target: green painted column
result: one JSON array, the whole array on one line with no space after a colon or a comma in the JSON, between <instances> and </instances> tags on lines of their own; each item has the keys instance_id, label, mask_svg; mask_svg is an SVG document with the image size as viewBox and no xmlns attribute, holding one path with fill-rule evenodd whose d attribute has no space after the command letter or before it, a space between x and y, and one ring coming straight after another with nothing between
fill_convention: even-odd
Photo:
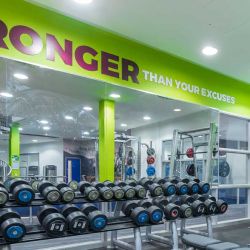
<instances>
[{"instance_id":1,"label":"green painted column","mask_svg":"<svg viewBox=\"0 0 250 250\"><path fill-rule=\"evenodd\" d=\"M115 143L114 139L115 125L115 104L113 101L107 100L102 100L99 104L99 181L103 181L107 180L114 181L114 171L115 151Z\"/></svg>"},{"instance_id":2,"label":"green painted column","mask_svg":"<svg viewBox=\"0 0 250 250\"><path fill-rule=\"evenodd\" d=\"M19 128L19 124L15 123L11 126L10 130L9 141L9 164L12 168L11 176L13 177L17 177L20 176L20 137Z\"/></svg>"}]
</instances>

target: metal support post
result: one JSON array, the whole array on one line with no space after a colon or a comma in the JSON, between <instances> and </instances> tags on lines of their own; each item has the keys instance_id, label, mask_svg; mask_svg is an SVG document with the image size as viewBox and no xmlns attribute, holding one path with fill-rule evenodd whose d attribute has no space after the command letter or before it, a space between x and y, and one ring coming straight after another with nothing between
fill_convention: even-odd
<instances>
[{"instance_id":1,"label":"metal support post","mask_svg":"<svg viewBox=\"0 0 250 250\"><path fill-rule=\"evenodd\" d=\"M135 249L138 250L142 250L142 245L141 232L139 226L138 228L134 228L135 244Z\"/></svg>"},{"instance_id":2,"label":"metal support post","mask_svg":"<svg viewBox=\"0 0 250 250\"><path fill-rule=\"evenodd\" d=\"M208 237L213 238L213 234L212 223L212 217L211 216L207 216L206 219L207 227Z\"/></svg>"},{"instance_id":3,"label":"metal support post","mask_svg":"<svg viewBox=\"0 0 250 250\"><path fill-rule=\"evenodd\" d=\"M107 236L108 232L102 232L101 235L101 241L103 242L103 246L106 247L108 243L106 242L108 242L108 238ZM108 211L108 204L107 202L103 202L102 204L101 202L101 210L104 214L105 213Z\"/></svg>"}]
</instances>

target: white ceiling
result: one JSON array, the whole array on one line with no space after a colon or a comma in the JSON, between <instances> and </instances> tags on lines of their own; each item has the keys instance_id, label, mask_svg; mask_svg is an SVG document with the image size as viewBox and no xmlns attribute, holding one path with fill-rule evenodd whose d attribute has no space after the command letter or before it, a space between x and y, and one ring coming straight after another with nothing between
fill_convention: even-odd
<instances>
[{"instance_id":1,"label":"white ceiling","mask_svg":"<svg viewBox=\"0 0 250 250\"><path fill-rule=\"evenodd\" d=\"M44 119L48 121L51 128L47 133L48 136L63 138L73 138L80 139L83 131L89 131L91 136L98 136L98 117L99 101L103 99L109 99L109 94L113 92L121 94L121 98L116 101L116 129L118 132L150 124L183 116L206 109L205 107L172 100L104 83L89 79L26 64L5 59L0 59L0 91L7 91L12 93L14 97L8 99L0 96L0 114L12 117L14 121L18 121L23 129L22 134L36 135L38 140L42 141L39 137L40 135L44 136L46 133L39 121ZM25 74L30 78L27 80L18 80L12 75L17 72ZM93 109L90 113L83 110L83 106L91 106ZM75 120L65 120L65 115L71 115ZM145 115L149 115L152 119L149 121L142 120ZM173 108L181 108L182 112L174 112ZM127 123L126 129L121 127L121 123Z\"/></svg>"},{"instance_id":2,"label":"white ceiling","mask_svg":"<svg viewBox=\"0 0 250 250\"><path fill-rule=\"evenodd\" d=\"M170 53L174 54L214 70L245 81L250 82L250 18L249 12L250 6L250 0L190 0L186 1L180 0L95 0L89 5L83 4L78 4L72 0L30 0L28 1L54 10L82 21L99 26L112 31ZM209 58L201 54L201 49L207 45L211 45L219 49L218 55Z\"/></svg>"}]
</instances>

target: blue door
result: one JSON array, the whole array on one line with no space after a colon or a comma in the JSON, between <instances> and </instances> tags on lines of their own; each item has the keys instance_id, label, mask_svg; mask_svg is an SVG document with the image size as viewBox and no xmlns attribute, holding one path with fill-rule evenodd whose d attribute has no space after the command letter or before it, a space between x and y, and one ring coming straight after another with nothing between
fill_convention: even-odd
<instances>
[{"instance_id":1,"label":"blue door","mask_svg":"<svg viewBox=\"0 0 250 250\"><path fill-rule=\"evenodd\" d=\"M66 172L67 180L71 179L79 182L81 179L81 159L77 158L66 157ZM71 168L69 170L69 166L71 165ZM69 178L70 176L68 175L71 175L71 178ZM71 164L70 163L68 162L71 162Z\"/></svg>"}]
</instances>

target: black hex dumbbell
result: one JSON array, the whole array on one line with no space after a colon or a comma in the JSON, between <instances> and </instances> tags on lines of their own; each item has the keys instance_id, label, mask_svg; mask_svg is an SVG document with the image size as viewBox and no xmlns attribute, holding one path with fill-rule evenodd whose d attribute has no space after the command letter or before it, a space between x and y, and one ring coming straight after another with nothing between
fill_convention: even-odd
<instances>
[{"instance_id":1,"label":"black hex dumbbell","mask_svg":"<svg viewBox=\"0 0 250 250\"><path fill-rule=\"evenodd\" d=\"M75 197L75 193L65 182L61 182L56 185L57 189L59 190L61 194L61 198L63 202L68 203L72 202L73 201Z\"/></svg>"},{"instance_id":2,"label":"black hex dumbbell","mask_svg":"<svg viewBox=\"0 0 250 250\"><path fill-rule=\"evenodd\" d=\"M88 220L86 216L81 212L79 208L74 205L68 204L62 209L61 213L66 219L67 224L69 229L71 233L76 234L81 234L85 232L88 228Z\"/></svg>"},{"instance_id":3,"label":"black hex dumbbell","mask_svg":"<svg viewBox=\"0 0 250 250\"><path fill-rule=\"evenodd\" d=\"M90 182L84 181L82 181L78 183L78 188L81 193L85 196L85 198L91 201L94 201L98 199L100 195L98 190L89 183Z\"/></svg>"},{"instance_id":4,"label":"black hex dumbbell","mask_svg":"<svg viewBox=\"0 0 250 250\"><path fill-rule=\"evenodd\" d=\"M4 206L7 202L9 200L9 196L8 192L3 183L0 182L0 207Z\"/></svg>"},{"instance_id":5,"label":"black hex dumbbell","mask_svg":"<svg viewBox=\"0 0 250 250\"><path fill-rule=\"evenodd\" d=\"M104 183L99 182L95 181L97 182L92 182L91 185L97 189L99 191L100 195L100 196L102 199L107 201L112 199L114 195L113 194L113 190L112 192L111 188L108 187L103 184Z\"/></svg>"},{"instance_id":6,"label":"black hex dumbbell","mask_svg":"<svg viewBox=\"0 0 250 250\"><path fill-rule=\"evenodd\" d=\"M40 182L39 181L38 187L37 185L38 190L42 196L47 202L52 204L55 203L59 202L61 199L61 194L59 190L50 182L45 180L44 180Z\"/></svg>"},{"instance_id":7,"label":"black hex dumbbell","mask_svg":"<svg viewBox=\"0 0 250 250\"><path fill-rule=\"evenodd\" d=\"M58 237L63 236L67 228L66 221L66 220L62 214L60 213L59 213L58 209L52 206L46 205L38 212L37 217L44 230L45 230L48 236L54 237Z\"/></svg>"},{"instance_id":8,"label":"black hex dumbbell","mask_svg":"<svg viewBox=\"0 0 250 250\"><path fill-rule=\"evenodd\" d=\"M164 211L164 214L167 220L173 220L177 219L180 215L180 206L176 205L175 203L169 202L167 198L165 197L157 197L153 199L152 198L152 203L160 208Z\"/></svg>"},{"instance_id":9,"label":"black hex dumbbell","mask_svg":"<svg viewBox=\"0 0 250 250\"><path fill-rule=\"evenodd\" d=\"M24 224L21 219L20 215L16 212L15 212L10 209L1 209L0 212L0 230L3 237L7 242L14 243L20 241L26 233L26 228Z\"/></svg>"},{"instance_id":10,"label":"black hex dumbbell","mask_svg":"<svg viewBox=\"0 0 250 250\"><path fill-rule=\"evenodd\" d=\"M193 197L194 196L184 195L182 196L181 196L179 201L181 204L185 204L189 205L192 209L192 213L194 217L200 216L206 213L206 208L205 203L197 199L196 201Z\"/></svg>"},{"instance_id":11,"label":"black hex dumbbell","mask_svg":"<svg viewBox=\"0 0 250 250\"><path fill-rule=\"evenodd\" d=\"M131 218L137 226L142 226L147 224L148 222L149 224L149 213L144 208L140 207L139 208L138 202L134 201L128 201L124 203L122 207L122 211L124 214L126 216Z\"/></svg>"},{"instance_id":12,"label":"black hex dumbbell","mask_svg":"<svg viewBox=\"0 0 250 250\"><path fill-rule=\"evenodd\" d=\"M97 232L102 230L106 227L108 220L106 215L99 211L95 205L90 203L86 203L82 205L81 210L87 217L88 218L89 226L90 229Z\"/></svg>"},{"instance_id":13,"label":"black hex dumbbell","mask_svg":"<svg viewBox=\"0 0 250 250\"><path fill-rule=\"evenodd\" d=\"M155 224L157 224L161 222L163 218L163 210L157 206L152 204L149 200L142 200L138 202L138 206L141 207L145 208L149 215L149 219L150 223Z\"/></svg>"},{"instance_id":14,"label":"black hex dumbbell","mask_svg":"<svg viewBox=\"0 0 250 250\"><path fill-rule=\"evenodd\" d=\"M27 181L20 179L12 179L9 183L9 192L13 194L13 196L16 202L21 205L25 205L30 204L33 200L35 196L35 194L32 188Z\"/></svg>"}]
</instances>

